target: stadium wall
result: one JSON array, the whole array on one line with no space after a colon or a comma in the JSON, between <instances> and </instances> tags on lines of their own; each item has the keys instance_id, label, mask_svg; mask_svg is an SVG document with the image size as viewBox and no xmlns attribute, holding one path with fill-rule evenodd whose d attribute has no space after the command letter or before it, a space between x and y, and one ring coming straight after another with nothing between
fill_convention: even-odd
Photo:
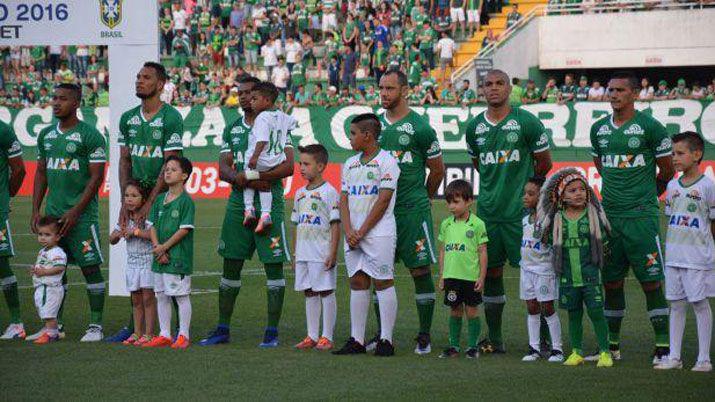
<instances>
[{"instance_id":1,"label":"stadium wall","mask_svg":"<svg viewBox=\"0 0 715 402\"><path fill-rule=\"evenodd\" d=\"M652 11L646 12L588 14L548 16L539 18L539 52L538 63L541 69L608 68L639 67L667 67L715 65L715 9L708 9Z\"/></svg>"},{"instance_id":2,"label":"stadium wall","mask_svg":"<svg viewBox=\"0 0 715 402\"><path fill-rule=\"evenodd\" d=\"M539 61L539 23L533 23L536 21L531 21L515 33L493 52L491 56L495 67L504 71L511 77L530 77L530 67L538 67Z\"/></svg>"},{"instance_id":3,"label":"stadium wall","mask_svg":"<svg viewBox=\"0 0 715 402\"><path fill-rule=\"evenodd\" d=\"M564 105L542 103L523 107L539 116L545 126L550 137L555 168L571 165L582 168L596 191L600 190L600 177L591 161L589 132L592 123L610 111L610 104L603 102L584 102ZM186 107L177 109L185 119L184 138L185 154L195 162L194 173L187 185L188 191L199 198L224 198L230 191L230 186L218 179L218 157L222 133L225 126L239 117L237 109L221 108ZM330 163L325 174L331 183L338 185L340 176L340 164L353 153L350 149L347 132L350 117L373 109L364 105L327 109L319 107L295 108L292 115L299 121L299 128L294 133L294 143L303 145L318 142L326 146L330 153ZM464 132L467 121L484 110L485 106L475 106L468 109L459 107L413 107L416 112L426 117L436 132L444 152L444 159L447 166L446 183L459 178L470 180L478 188L478 176L472 167L466 152ZM690 100L677 100L635 104L637 108L652 115L666 126L669 133L691 130L702 133L706 141L706 147L703 166L705 173L715 180L715 103ZM39 132L53 122L51 108L11 109L0 107L0 120L12 125L23 148L29 177L33 177L36 166L36 139ZM107 136L109 124L109 108L82 108L79 117L95 126ZM297 173L293 178L286 181L286 196L292 197L293 192L304 183ZM20 195L30 195L32 182L26 181L20 191ZM107 196L109 188L106 180L99 195Z\"/></svg>"}]
</instances>

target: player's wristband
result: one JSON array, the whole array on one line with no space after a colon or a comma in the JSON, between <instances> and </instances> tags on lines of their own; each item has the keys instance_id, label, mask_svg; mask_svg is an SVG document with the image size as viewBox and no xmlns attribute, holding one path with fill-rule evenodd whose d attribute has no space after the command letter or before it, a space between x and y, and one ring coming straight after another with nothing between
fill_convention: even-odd
<instances>
[{"instance_id":1,"label":"player's wristband","mask_svg":"<svg viewBox=\"0 0 715 402\"><path fill-rule=\"evenodd\" d=\"M245 173L246 179L250 181L251 180L258 180L260 176L260 174L258 171L254 170L246 170Z\"/></svg>"}]
</instances>

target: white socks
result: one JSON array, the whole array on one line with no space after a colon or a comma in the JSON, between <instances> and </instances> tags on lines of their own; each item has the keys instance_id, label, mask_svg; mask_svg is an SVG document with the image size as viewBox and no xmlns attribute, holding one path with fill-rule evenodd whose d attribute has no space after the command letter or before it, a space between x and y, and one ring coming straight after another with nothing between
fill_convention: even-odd
<instances>
[{"instance_id":1,"label":"white socks","mask_svg":"<svg viewBox=\"0 0 715 402\"><path fill-rule=\"evenodd\" d=\"M243 190L243 198L244 202L245 210L250 210L254 209L254 202L255 190L249 187L245 187Z\"/></svg>"},{"instance_id":2,"label":"white socks","mask_svg":"<svg viewBox=\"0 0 715 402\"><path fill-rule=\"evenodd\" d=\"M305 300L306 314L307 334L312 340L317 341L318 339L320 321L321 309L321 303L320 296L314 296L310 297L306 297Z\"/></svg>"},{"instance_id":3,"label":"white socks","mask_svg":"<svg viewBox=\"0 0 715 402\"><path fill-rule=\"evenodd\" d=\"M527 319L527 323L529 342L530 347L537 351L541 350L540 349L540 314L528 314Z\"/></svg>"},{"instance_id":4,"label":"white socks","mask_svg":"<svg viewBox=\"0 0 715 402\"><path fill-rule=\"evenodd\" d=\"M703 362L710 361L710 347L713 321L711 307L707 298L693 304L697 325L698 343L699 347L698 362Z\"/></svg>"},{"instance_id":5,"label":"white socks","mask_svg":"<svg viewBox=\"0 0 715 402\"><path fill-rule=\"evenodd\" d=\"M686 319L686 312L687 304L685 300L680 300L676 301L672 301L670 307L669 333L670 341L670 351L669 358L672 360L681 360L681 351Z\"/></svg>"},{"instance_id":6,"label":"white socks","mask_svg":"<svg viewBox=\"0 0 715 402\"><path fill-rule=\"evenodd\" d=\"M552 343L552 349L555 350L563 351L562 341L561 336L561 326L558 314L555 312L550 316L545 317L548 326L551 339Z\"/></svg>"},{"instance_id":7,"label":"white socks","mask_svg":"<svg viewBox=\"0 0 715 402\"><path fill-rule=\"evenodd\" d=\"M269 191L263 191L259 192L259 197L261 205L260 207L262 215L263 214L269 214L271 213L272 205L272 193Z\"/></svg>"},{"instance_id":8,"label":"white socks","mask_svg":"<svg viewBox=\"0 0 715 402\"><path fill-rule=\"evenodd\" d=\"M328 339L332 342L333 340L333 335L336 319L337 308L336 297L334 292L329 295L321 298L323 310L323 334L322 336Z\"/></svg>"},{"instance_id":9,"label":"white socks","mask_svg":"<svg viewBox=\"0 0 715 402\"><path fill-rule=\"evenodd\" d=\"M157 311L159 322L160 332L160 336L168 338L171 338L171 326L172 304L170 300L170 297L165 295L165 293L161 292L156 294L157 302Z\"/></svg>"},{"instance_id":10,"label":"white socks","mask_svg":"<svg viewBox=\"0 0 715 402\"><path fill-rule=\"evenodd\" d=\"M376 292L379 304L381 325L380 338L387 340L392 343L392 336L397 313L397 298L394 286L388 288L383 290L377 290ZM369 308L369 295L366 304Z\"/></svg>"},{"instance_id":11,"label":"white socks","mask_svg":"<svg viewBox=\"0 0 715 402\"><path fill-rule=\"evenodd\" d=\"M175 296L178 306L179 322L179 335L183 335L185 338L190 339L189 334L190 322L191 324L192 307L189 294L184 296Z\"/></svg>"},{"instance_id":12,"label":"white socks","mask_svg":"<svg viewBox=\"0 0 715 402\"><path fill-rule=\"evenodd\" d=\"M364 339L365 335L366 323L370 305L370 290L351 290L350 305L351 329L351 336L358 342L364 346ZM382 318L382 305L381 307L381 320Z\"/></svg>"}]
</instances>

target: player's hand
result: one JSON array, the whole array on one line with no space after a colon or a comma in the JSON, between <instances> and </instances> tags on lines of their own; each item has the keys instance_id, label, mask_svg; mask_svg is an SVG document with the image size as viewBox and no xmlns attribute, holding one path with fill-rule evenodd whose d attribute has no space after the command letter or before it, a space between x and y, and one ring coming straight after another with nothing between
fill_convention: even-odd
<instances>
[{"instance_id":1,"label":"player's hand","mask_svg":"<svg viewBox=\"0 0 715 402\"><path fill-rule=\"evenodd\" d=\"M166 254L167 250L165 246L162 244L160 244L155 246L154 247L152 251L157 257L163 256L161 255Z\"/></svg>"},{"instance_id":2,"label":"player's hand","mask_svg":"<svg viewBox=\"0 0 715 402\"><path fill-rule=\"evenodd\" d=\"M60 219L61 228L58 234L62 237L66 236L74 227L79 219L80 215L79 211L77 211L74 207L65 213Z\"/></svg>"},{"instance_id":3,"label":"player's hand","mask_svg":"<svg viewBox=\"0 0 715 402\"><path fill-rule=\"evenodd\" d=\"M480 279L476 281L474 288L475 291L480 292L483 290L484 286L484 280Z\"/></svg>"},{"instance_id":4,"label":"player's hand","mask_svg":"<svg viewBox=\"0 0 715 402\"><path fill-rule=\"evenodd\" d=\"M169 257L167 253L166 253L159 255L156 259L157 262L162 265L166 265L169 264L170 261Z\"/></svg>"},{"instance_id":5,"label":"player's hand","mask_svg":"<svg viewBox=\"0 0 715 402\"><path fill-rule=\"evenodd\" d=\"M34 275L39 277L42 276L41 271L37 266L33 266L30 271L30 273Z\"/></svg>"},{"instance_id":6,"label":"player's hand","mask_svg":"<svg viewBox=\"0 0 715 402\"><path fill-rule=\"evenodd\" d=\"M237 173L233 183L234 188L241 190L245 188L247 186L248 182L244 173L242 172L238 172L240 173Z\"/></svg>"},{"instance_id":7,"label":"player's hand","mask_svg":"<svg viewBox=\"0 0 715 402\"><path fill-rule=\"evenodd\" d=\"M325 271L329 271L335 268L337 260L337 256L336 255L331 253L331 255L326 258L325 263Z\"/></svg>"},{"instance_id":8,"label":"player's hand","mask_svg":"<svg viewBox=\"0 0 715 402\"><path fill-rule=\"evenodd\" d=\"M247 165L249 169L255 169L257 164L257 158L253 157L249 160L249 161Z\"/></svg>"},{"instance_id":9,"label":"player's hand","mask_svg":"<svg viewBox=\"0 0 715 402\"><path fill-rule=\"evenodd\" d=\"M261 192L266 192L271 191L271 182L260 180L256 180L248 182L247 187L253 188L255 190Z\"/></svg>"},{"instance_id":10,"label":"player's hand","mask_svg":"<svg viewBox=\"0 0 715 402\"><path fill-rule=\"evenodd\" d=\"M38 230L37 228L40 217L40 215L36 213L33 213L31 217L31 232L35 234L37 234Z\"/></svg>"},{"instance_id":11,"label":"player's hand","mask_svg":"<svg viewBox=\"0 0 715 402\"><path fill-rule=\"evenodd\" d=\"M438 281L438 287L442 292L444 289L444 280L441 276Z\"/></svg>"}]
</instances>

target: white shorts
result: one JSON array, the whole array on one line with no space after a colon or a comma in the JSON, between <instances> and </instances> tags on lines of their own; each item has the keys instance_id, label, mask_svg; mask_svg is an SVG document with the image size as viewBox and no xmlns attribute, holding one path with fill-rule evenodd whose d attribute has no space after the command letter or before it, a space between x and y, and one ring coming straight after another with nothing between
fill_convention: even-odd
<instances>
[{"instance_id":1,"label":"white shorts","mask_svg":"<svg viewBox=\"0 0 715 402\"><path fill-rule=\"evenodd\" d=\"M335 12L330 14L324 14L322 18L322 29L323 31L327 31L331 29L337 29L337 20Z\"/></svg>"},{"instance_id":2,"label":"white shorts","mask_svg":"<svg viewBox=\"0 0 715 402\"><path fill-rule=\"evenodd\" d=\"M165 273L154 273L154 291L156 294L163 293L167 296L183 296L190 295L191 291L191 275L180 275Z\"/></svg>"},{"instance_id":3,"label":"white shorts","mask_svg":"<svg viewBox=\"0 0 715 402\"><path fill-rule=\"evenodd\" d=\"M373 279L384 280L394 279L394 261L396 241L396 237L375 237L363 239L359 244L357 249L351 249L346 242L344 246L345 252L345 260L348 276L353 277L357 272L362 271Z\"/></svg>"},{"instance_id":4,"label":"white shorts","mask_svg":"<svg viewBox=\"0 0 715 402\"><path fill-rule=\"evenodd\" d=\"M49 286L41 285L36 287L34 296L36 308L41 319L52 319L56 318L64 297L64 287L60 285L58 286Z\"/></svg>"},{"instance_id":5,"label":"white shorts","mask_svg":"<svg viewBox=\"0 0 715 402\"><path fill-rule=\"evenodd\" d=\"M141 268L141 269L126 267L125 272L126 285L127 291L132 292L138 291L141 289L154 289L154 278L155 274L151 270L150 268Z\"/></svg>"},{"instance_id":6,"label":"white shorts","mask_svg":"<svg viewBox=\"0 0 715 402\"><path fill-rule=\"evenodd\" d=\"M688 302L693 303L703 300L709 297L715 297L715 271L711 270L705 270L689 269L666 266L665 273L666 299L671 301L687 299Z\"/></svg>"},{"instance_id":7,"label":"white shorts","mask_svg":"<svg viewBox=\"0 0 715 402\"><path fill-rule=\"evenodd\" d=\"M480 19L479 10L467 10L467 21L470 23L479 23Z\"/></svg>"},{"instance_id":8,"label":"white shorts","mask_svg":"<svg viewBox=\"0 0 715 402\"><path fill-rule=\"evenodd\" d=\"M556 275L552 274L548 275L542 275L529 271L521 270L520 275L520 299L525 300L531 300L535 299L539 302L553 301L558 299L558 295Z\"/></svg>"},{"instance_id":9,"label":"white shorts","mask_svg":"<svg viewBox=\"0 0 715 402\"><path fill-rule=\"evenodd\" d=\"M295 266L295 291L311 290L317 292L332 290L336 290L336 283L337 277L336 272L336 268L326 270L324 262L302 261L296 261Z\"/></svg>"},{"instance_id":10,"label":"white shorts","mask_svg":"<svg viewBox=\"0 0 715 402\"><path fill-rule=\"evenodd\" d=\"M465 16L464 9L462 8L451 8L450 11L450 16L452 21L455 22L464 22L465 20Z\"/></svg>"}]
</instances>

